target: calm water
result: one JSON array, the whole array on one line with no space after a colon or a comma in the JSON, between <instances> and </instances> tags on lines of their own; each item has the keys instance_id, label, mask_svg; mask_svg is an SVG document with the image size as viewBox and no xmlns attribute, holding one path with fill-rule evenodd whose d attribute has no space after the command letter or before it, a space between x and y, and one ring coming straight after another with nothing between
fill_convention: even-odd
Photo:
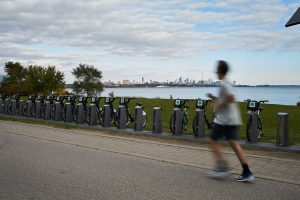
<instances>
[{"instance_id":1,"label":"calm water","mask_svg":"<svg viewBox=\"0 0 300 200\"><path fill-rule=\"evenodd\" d=\"M218 90L218 87L172 87L170 88L105 88L101 95L102 96L108 96L108 92L109 93L113 91L115 96L130 96L152 98L170 98L170 94L174 98L191 99L202 98L206 99L206 94L209 92L216 95ZM235 87L236 97L238 101L243 101L244 99L269 100L271 104L294 105L299 101L300 93L300 87Z\"/></svg>"}]
</instances>

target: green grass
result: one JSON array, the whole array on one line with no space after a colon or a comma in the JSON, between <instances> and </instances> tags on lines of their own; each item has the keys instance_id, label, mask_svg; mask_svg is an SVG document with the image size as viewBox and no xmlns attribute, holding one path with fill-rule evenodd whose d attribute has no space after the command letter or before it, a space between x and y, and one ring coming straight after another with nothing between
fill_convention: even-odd
<instances>
[{"instance_id":1,"label":"green grass","mask_svg":"<svg viewBox=\"0 0 300 200\"><path fill-rule=\"evenodd\" d=\"M282 105L264 104L263 106L264 110L261 114L262 118L264 137L260 140L263 142L269 142L276 143L277 125L277 112L285 112L289 113L289 140L290 144L300 144L300 107ZM169 120L173 110L173 106L174 100L170 99L158 99L138 98L140 99L132 100L129 104L129 106L132 114L134 114L135 103L142 103L147 114L147 122L145 130L152 130L153 110L154 107L162 107L162 126L163 132L170 132L169 124ZM245 140L245 135L247 115L246 103L242 102L239 105L243 121L243 124L240 128L240 138ZM186 104L191 107L188 110L189 115L189 119L188 132L184 134L192 134L192 121L195 115L195 101L191 101ZM212 105L213 104L209 103L207 109L207 115L209 119L211 119L212 113ZM60 124L55 126L62 128L76 128L76 125L68 125ZM27 122L34 123L39 123L35 120L31 119L23 119ZM117 99L114 103L115 108L117 108L119 102ZM51 121L47 121L46 124L52 124ZM133 128L133 124L131 124L129 128ZM103 99L100 104L103 106ZM4 119L0 115L0 119Z\"/></svg>"},{"instance_id":2,"label":"green grass","mask_svg":"<svg viewBox=\"0 0 300 200\"><path fill-rule=\"evenodd\" d=\"M276 143L277 125L277 112L285 112L289 113L289 140L290 144L300 144L300 107L282 105L264 104L263 107L264 109L261 113L263 127L264 137L260 140L265 142L269 142ZM170 99L153 99L141 98L136 100L132 100L129 105L132 111L134 111L133 107L134 107L136 102L142 103L147 114L147 123L145 129L148 130L152 130L153 107L162 107L162 124L163 132L170 132L169 123L170 116L172 115L173 107L174 100ZM246 136L246 126L247 114L246 103L242 102L239 102L240 111L242 116L243 124L240 128L240 138L245 140ZM192 121L195 115L195 101L191 101L186 104L191 107L188 110L189 115L189 119L188 132L185 134L192 134ZM212 116L212 105L213 104L209 103L207 109L207 115L210 120ZM114 107L119 105L115 102Z\"/></svg>"}]
</instances>

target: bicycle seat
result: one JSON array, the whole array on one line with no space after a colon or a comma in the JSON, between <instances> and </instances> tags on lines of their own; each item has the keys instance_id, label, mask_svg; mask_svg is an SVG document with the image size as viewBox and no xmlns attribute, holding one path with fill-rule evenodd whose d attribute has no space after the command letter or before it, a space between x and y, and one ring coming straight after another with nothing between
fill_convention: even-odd
<instances>
[{"instance_id":1,"label":"bicycle seat","mask_svg":"<svg viewBox=\"0 0 300 200\"><path fill-rule=\"evenodd\" d=\"M136 103L137 106L142 106L142 104L140 103Z\"/></svg>"},{"instance_id":2,"label":"bicycle seat","mask_svg":"<svg viewBox=\"0 0 300 200\"><path fill-rule=\"evenodd\" d=\"M184 105L184 108L191 108L188 106Z\"/></svg>"},{"instance_id":3,"label":"bicycle seat","mask_svg":"<svg viewBox=\"0 0 300 200\"><path fill-rule=\"evenodd\" d=\"M261 107L259 107L258 110L261 111L264 109Z\"/></svg>"}]
</instances>

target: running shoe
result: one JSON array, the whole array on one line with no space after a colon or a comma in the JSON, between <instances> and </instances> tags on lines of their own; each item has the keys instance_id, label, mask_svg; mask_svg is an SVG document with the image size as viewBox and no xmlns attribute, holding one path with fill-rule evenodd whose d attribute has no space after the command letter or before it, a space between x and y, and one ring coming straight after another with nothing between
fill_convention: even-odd
<instances>
[{"instance_id":1,"label":"running shoe","mask_svg":"<svg viewBox=\"0 0 300 200\"><path fill-rule=\"evenodd\" d=\"M243 174L239 176L235 177L235 180L239 182L253 182L255 178L253 174L251 173L247 173L249 174Z\"/></svg>"}]
</instances>

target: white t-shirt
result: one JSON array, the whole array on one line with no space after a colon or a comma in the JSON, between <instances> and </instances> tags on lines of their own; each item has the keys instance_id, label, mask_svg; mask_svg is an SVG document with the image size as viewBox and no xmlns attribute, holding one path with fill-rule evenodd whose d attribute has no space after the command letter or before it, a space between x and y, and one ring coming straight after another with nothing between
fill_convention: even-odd
<instances>
[{"instance_id":1,"label":"white t-shirt","mask_svg":"<svg viewBox=\"0 0 300 200\"><path fill-rule=\"evenodd\" d=\"M214 122L221 125L242 125L242 122L239 109L237 103L235 102L231 102L233 103L228 104L228 106L223 108L221 108L215 111L215 115ZM223 79L222 83L221 83L219 92L219 96L217 100L217 103L222 103L226 100L228 95L233 95L233 87L231 83L226 79Z\"/></svg>"}]
</instances>

